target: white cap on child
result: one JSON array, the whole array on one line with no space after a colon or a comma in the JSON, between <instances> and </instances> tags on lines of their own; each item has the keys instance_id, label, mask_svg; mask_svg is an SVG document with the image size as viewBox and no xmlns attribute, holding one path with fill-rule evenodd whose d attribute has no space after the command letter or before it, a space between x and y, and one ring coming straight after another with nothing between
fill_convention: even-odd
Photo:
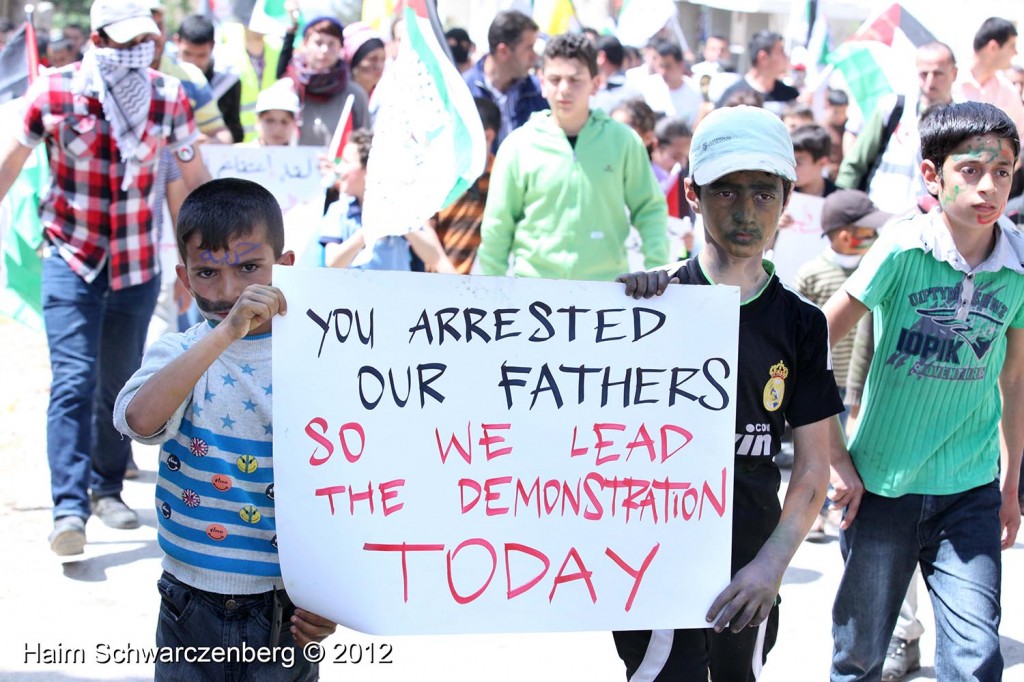
<instances>
[{"instance_id":1,"label":"white cap on child","mask_svg":"<svg viewBox=\"0 0 1024 682\"><path fill-rule=\"evenodd\" d=\"M730 173L741 171L764 171L794 182L796 178L794 149L788 130L778 116L762 108L747 106L737 106L717 109L709 113L697 126L692 139L689 157L689 166L692 178L697 185L704 186Z\"/></svg>"}]
</instances>

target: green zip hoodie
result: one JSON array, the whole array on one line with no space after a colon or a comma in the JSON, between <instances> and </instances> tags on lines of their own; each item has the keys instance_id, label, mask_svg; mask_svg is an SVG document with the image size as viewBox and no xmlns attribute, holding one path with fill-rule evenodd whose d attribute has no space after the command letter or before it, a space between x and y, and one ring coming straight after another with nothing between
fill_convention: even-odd
<instances>
[{"instance_id":1,"label":"green zip hoodie","mask_svg":"<svg viewBox=\"0 0 1024 682\"><path fill-rule=\"evenodd\" d=\"M667 204L651 168L646 149L634 131L598 110L592 110L573 147L549 111L535 113L526 124L509 135L500 147L494 163L481 230L482 241L478 256L483 274L506 275L510 253L514 258L512 273L517 276L580 280L609 281L628 270L626 243L631 222L641 235L645 265L649 268L668 262Z\"/></svg>"}]
</instances>

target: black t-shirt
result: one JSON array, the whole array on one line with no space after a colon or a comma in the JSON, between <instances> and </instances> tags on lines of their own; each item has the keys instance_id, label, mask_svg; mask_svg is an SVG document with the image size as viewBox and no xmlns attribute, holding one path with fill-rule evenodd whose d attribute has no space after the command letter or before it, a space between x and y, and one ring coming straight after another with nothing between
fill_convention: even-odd
<instances>
[{"instance_id":1,"label":"black t-shirt","mask_svg":"<svg viewBox=\"0 0 1024 682\"><path fill-rule=\"evenodd\" d=\"M820 309L783 285L774 272L761 295L741 306L740 315L737 373L735 455L739 457L772 458L780 451L782 434L787 420L794 428L810 424L840 413L844 410L832 372L826 319ZM711 285L694 257L675 272L683 284Z\"/></svg>"},{"instance_id":2,"label":"black t-shirt","mask_svg":"<svg viewBox=\"0 0 1024 682\"><path fill-rule=\"evenodd\" d=\"M767 93L759 93L764 97L765 108L779 115L784 111L785 105L797 99L800 93L797 89L784 83L780 80L776 80L771 91ZM745 78L742 78L733 85L726 89L715 105L720 108L735 93L744 90L756 91Z\"/></svg>"}]
</instances>

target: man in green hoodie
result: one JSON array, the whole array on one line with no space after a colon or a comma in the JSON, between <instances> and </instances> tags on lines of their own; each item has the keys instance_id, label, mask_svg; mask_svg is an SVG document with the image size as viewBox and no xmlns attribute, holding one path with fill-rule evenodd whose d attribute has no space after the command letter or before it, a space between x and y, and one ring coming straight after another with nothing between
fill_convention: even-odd
<instances>
[{"instance_id":1,"label":"man in green hoodie","mask_svg":"<svg viewBox=\"0 0 1024 682\"><path fill-rule=\"evenodd\" d=\"M550 40L543 55L542 92L552 108L534 114L527 123L506 137L495 159L482 226L482 241L478 256L483 274L525 276L558 279L613 281L618 274L628 270L626 242L631 224L640 234L646 268L664 264L668 261L667 208L641 139L628 127L610 119L603 111L589 109L589 99L598 87L595 47L582 35L563 34Z\"/></svg>"}]
</instances>

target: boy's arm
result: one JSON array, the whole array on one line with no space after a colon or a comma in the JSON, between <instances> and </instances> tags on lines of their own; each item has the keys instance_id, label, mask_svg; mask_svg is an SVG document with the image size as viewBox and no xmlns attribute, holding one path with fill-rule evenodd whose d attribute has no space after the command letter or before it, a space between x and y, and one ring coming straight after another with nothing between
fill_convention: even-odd
<instances>
[{"instance_id":1,"label":"boy's arm","mask_svg":"<svg viewBox=\"0 0 1024 682\"><path fill-rule=\"evenodd\" d=\"M409 243L412 250L423 262L426 267L432 272L451 274L455 274L456 270L447 255L436 232L432 226L427 223L423 228L411 231L404 236Z\"/></svg>"},{"instance_id":2,"label":"boy's arm","mask_svg":"<svg viewBox=\"0 0 1024 682\"><path fill-rule=\"evenodd\" d=\"M828 324L829 342L831 348L849 333L868 310L866 306L847 292L845 288L841 288L831 296L822 309L825 314Z\"/></svg>"},{"instance_id":3,"label":"boy's arm","mask_svg":"<svg viewBox=\"0 0 1024 682\"><path fill-rule=\"evenodd\" d=\"M359 228L349 237L340 243L333 242L329 242L324 245L325 251L325 267L347 268L355 258L357 254L365 248L365 241L363 229Z\"/></svg>"},{"instance_id":4,"label":"boy's arm","mask_svg":"<svg viewBox=\"0 0 1024 682\"><path fill-rule=\"evenodd\" d=\"M250 285L243 292L225 319L202 339L147 379L124 408L125 423L135 433L147 437L159 433L174 413L187 399L202 376L226 348L279 313L283 314L287 311L283 295L278 288L266 285Z\"/></svg>"},{"instance_id":5,"label":"boy's arm","mask_svg":"<svg viewBox=\"0 0 1024 682\"><path fill-rule=\"evenodd\" d=\"M25 163L32 151L32 147L26 146L19 141L16 136L12 135L5 140L3 147L0 151L0 201L2 201L20 173Z\"/></svg>"},{"instance_id":6,"label":"boy's arm","mask_svg":"<svg viewBox=\"0 0 1024 682\"><path fill-rule=\"evenodd\" d=\"M723 631L727 626L735 633L746 627L756 627L767 618L777 596L785 570L805 537L824 500L829 477L830 426L834 416L793 429L794 459L792 471L778 526L751 562L738 571L732 581L714 601L706 616L717 632Z\"/></svg>"},{"instance_id":7,"label":"boy's arm","mask_svg":"<svg viewBox=\"0 0 1024 682\"><path fill-rule=\"evenodd\" d=\"M1001 487L1003 499L1000 514L1002 533L1002 550L1013 546L1021 523L1021 513L1019 501L1019 482L1022 453L1024 449L1024 328L1009 327L1007 331L1007 351L999 379L1003 408L1000 425Z\"/></svg>"}]
</instances>

